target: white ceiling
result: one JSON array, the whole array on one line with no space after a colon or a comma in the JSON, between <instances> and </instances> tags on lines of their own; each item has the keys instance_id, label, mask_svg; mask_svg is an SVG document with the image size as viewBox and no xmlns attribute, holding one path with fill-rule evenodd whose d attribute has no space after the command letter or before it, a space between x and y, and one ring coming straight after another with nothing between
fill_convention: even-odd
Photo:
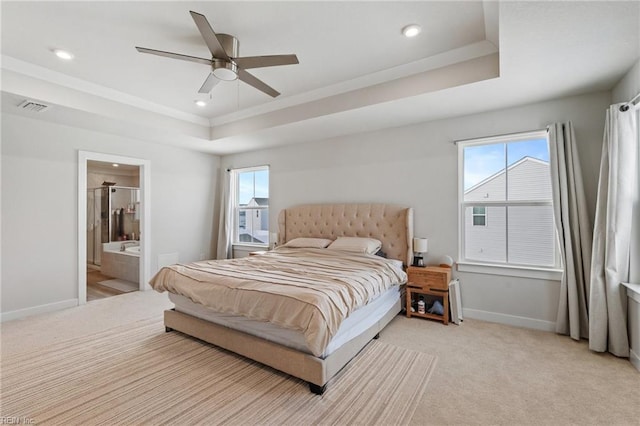
<instances>
[{"instance_id":1,"label":"white ceiling","mask_svg":"<svg viewBox=\"0 0 640 426\"><path fill-rule=\"evenodd\" d=\"M214 153L224 154L448 117L611 88L640 57L640 2L402 2L115 2L2 2L2 112L18 114ZM206 15L215 32L232 34L240 40L240 56L296 53L301 64L250 70L253 74L282 93L276 100L241 82L220 82L208 96L196 93L210 70L204 65L138 53L134 47L139 46L208 58L210 54L188 11L192 10ZM53 105L42 113L20 112L15 106L27 98ZM419 23L424 31L414 39L405 39L399 30L409 23ZM73 61L63 62L51 53L54 48L65 48L76 55ZM194 104L197 99L208 100L208 106L201 109Z\"/></svg>"}]
</instances>

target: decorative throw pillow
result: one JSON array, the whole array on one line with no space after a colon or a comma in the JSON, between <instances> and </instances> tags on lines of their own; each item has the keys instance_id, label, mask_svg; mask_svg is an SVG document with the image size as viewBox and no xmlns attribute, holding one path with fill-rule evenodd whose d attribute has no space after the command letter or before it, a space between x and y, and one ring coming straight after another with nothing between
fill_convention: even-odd
<instances>
[{"instance_id":1,"label":"decorative throw pillow","mask_svg":"<svg viewBox=\"0 0 640 426\"><path fill-rule=\"evenodd\" d=\"M371 238L353 237L339 237L327 247L329 249L371 254L375 254L380 249L382 244L379 240Z\"/></svg>"},{"instance_id":2,"label":"decorative throw pillow","mask_svg":"<svg viewBox=\"0 0 640 426\"><path fill-rule=\"evenodd\" d=\"M333 241L329 239L319 238L296 238L289 241L283 245L284 247L299 248L325 248L330 245Z\"/></svg>"}]
</instances>

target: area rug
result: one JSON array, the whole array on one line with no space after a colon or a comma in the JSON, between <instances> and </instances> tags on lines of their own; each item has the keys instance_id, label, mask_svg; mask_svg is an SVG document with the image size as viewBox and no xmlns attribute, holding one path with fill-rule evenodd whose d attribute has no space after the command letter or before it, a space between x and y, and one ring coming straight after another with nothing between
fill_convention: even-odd
<instances>
[{"instance_id":1,"label":"area rug","mask_svg":"<svg viewBox=\"0 0 640 426\"><path fill-rule=\"evenodd\" d=\"M235 425L280 424L406 424L410 422L416 404L424 393L436 362L433 356L373 341L330 382L323 396L311 394L305 382L255 362L176 332L165 333L162 318L153 318L86 337L58 343L40 351L2 358L1 381L1 416L33 424L108 424L168 424L230 424Z\"/></svg>"},{"instance_id":2,"label":"area rug","mask_svg":"<svg viewBox=\"0 0 640 426\"><path fill-rule=\"evenodd\" d=\"M124 292L128 292L137 291L139 288L138 284L129 281L118 279L107 280L98 282L97 284L115 289Z\"/></svg>"}]
</instances>

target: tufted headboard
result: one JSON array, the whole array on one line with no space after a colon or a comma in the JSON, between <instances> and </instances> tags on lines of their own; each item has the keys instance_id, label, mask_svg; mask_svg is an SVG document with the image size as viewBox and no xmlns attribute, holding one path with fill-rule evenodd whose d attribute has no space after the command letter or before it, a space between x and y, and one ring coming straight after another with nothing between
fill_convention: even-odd
<instances>
[{"instance_id":1,"label":"tufted headboard","mask_svg":"<svg viewBox=\"0 0 640 426\"><path fill-rule=\"evenodd\" d=\"M365 237L376 238L382 242L382 251L386 253L388 258L401 260L405 265L409 265L413 256L412 246L413 234L413 209L408 207L388 204L306 204L284 209L279 213L278 220L279 231L278 242L279 246L297 237L307 237L335 239L340 236Z\"/></svg>"}]
</instances>

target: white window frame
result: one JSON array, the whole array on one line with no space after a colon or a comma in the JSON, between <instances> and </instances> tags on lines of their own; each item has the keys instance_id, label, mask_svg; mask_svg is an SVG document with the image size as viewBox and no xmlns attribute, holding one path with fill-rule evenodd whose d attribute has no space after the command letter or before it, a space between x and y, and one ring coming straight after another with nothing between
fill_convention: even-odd
<instances>
[{"instance_id":1,"label":"white window frame","mask_svg":"<svg viewBox=\"0 0 640 426\"><path fill-rule=\"evenodd\" d=\"M480 138L455 141L458 149L458 256L457 271L538 279L551 280L560 280L563 272L559 255L559 247L556 251L555 264L550 267L487 262L472 260L465 260L465 207L475 207L526 205L550 205L550 201L521 202L513 201L499 202L490 201L486 202L474 201L464 202L464 148L472 146L505 143L544 138L548 140L548 134L546 130L535 130L525 132Z\"/></svg>"},{"instance_id":2,"label":"white window frame","mask_svg":"<svg viewBox=\"0 0 640 426\"><path fill-rule=\"evenodd\" d=\"M239 225L237 222L239 215L240 206L239 203L239 193L240 189L239 180L239 174L254 171L270 171L268 164L263 166L256 166L243 168L233 169L230 172L236 175L231 180L234 187L230 189L233 193L233 226L232 247L241 249L246 248L250 250L258 248L262 249L269 247L269 242L264 243L240 242L238 232ZM249 209L257 211L260 210L269 210L269 206L264 207L258 206L259 207L243 208L245 210ZM269 188L270 186L271 177L269 172ZM268 235L270 235L270 225L269 223ZM269 190L269 196L271 191Z\"/></svg>"}]
</instances>

